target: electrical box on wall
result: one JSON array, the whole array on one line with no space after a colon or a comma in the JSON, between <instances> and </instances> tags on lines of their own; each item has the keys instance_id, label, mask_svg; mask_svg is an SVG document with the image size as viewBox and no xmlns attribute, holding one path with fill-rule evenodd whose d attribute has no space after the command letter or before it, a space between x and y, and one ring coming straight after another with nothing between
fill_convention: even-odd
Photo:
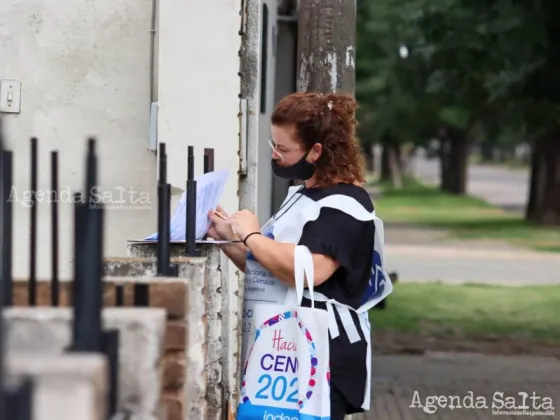
<instances>
[{"instance_id":1,"label":"electrical box on wall","mask_svg":"<svg viewBox=\"0 0 560 420\"><path fill-rule=\"evenodd\" d=\"M0 112L7 113L20 113L21 86L21 82L14 80L0 80Z\"/></svg>"}]
</instances>

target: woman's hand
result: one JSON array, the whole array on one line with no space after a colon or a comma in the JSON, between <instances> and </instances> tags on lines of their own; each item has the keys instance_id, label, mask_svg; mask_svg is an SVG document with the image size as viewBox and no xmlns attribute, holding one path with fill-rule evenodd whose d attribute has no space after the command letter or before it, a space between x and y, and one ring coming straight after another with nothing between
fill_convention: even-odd
<instances>
[{"instance_id":1,"label":"woman's hand","mask_svg":"<svg viewBox=\"0 0 560 420\"><path fill-rule=\"evenodd\" d=\"M215 211L211 210L209 211L208 216L212 223L211 224L208 231L208 236L216 240L232 240L236 239L231 227L231 226L227 221L228 216L224 209L220 206L216 207L216 211L226 217L226 221L217 215Z\"/></svg>"},{"instance_id":2,"label":"woman's hand","mask_svg":"<svg viewBox=\"0 0 560 420\"><path fill-rule=\"evenodd\" d=\"M243 240L251 233L260 231L260 227L259 222L257 216L248 210L242 210L235 213L229 217L227 223L233 227L233 231L236 233L240 240Z\"/></svg>"}]
</instances>

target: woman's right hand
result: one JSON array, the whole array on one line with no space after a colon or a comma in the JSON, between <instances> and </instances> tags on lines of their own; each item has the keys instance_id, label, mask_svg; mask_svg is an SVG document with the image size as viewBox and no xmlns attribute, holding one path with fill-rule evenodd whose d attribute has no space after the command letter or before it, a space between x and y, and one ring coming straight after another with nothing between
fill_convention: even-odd
<instances>
[{"instance_id":1,"label":"woman's right hand","mask_svg":"<svg viewBox=\"0 0 560 420\"><path fill-rule=\"evenodd\" d=\"M216 240L234 240L235 236L232 229L230 224L226 223L228 222L217 215L214 210L209 210L208 216L211 222L207 235ZM228 219L228 216L224 209L220 206L216 207L216 211L220 213Z\"/></svg>"}]
</instances>

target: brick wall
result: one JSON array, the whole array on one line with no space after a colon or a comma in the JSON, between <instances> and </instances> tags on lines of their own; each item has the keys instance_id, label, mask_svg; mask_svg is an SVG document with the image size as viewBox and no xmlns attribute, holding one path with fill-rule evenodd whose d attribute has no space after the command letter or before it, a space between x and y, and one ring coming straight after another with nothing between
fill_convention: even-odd
<instances>
[{"instance_id":1,"label":"brick wall","mask_svg":"<svg viewBox=\"0 0 560 420\"><path fill-rule=\"evenodd\" d=\"M164 346L164 355L162 367L163 374L162 378L161 401L167 406L168 420L183 420L189 418L195 418L187 415L188 390L186 389L187 355L189 284L185 282L167 278L164 283L160 277L155 283L150 278L142 280L148 285L150 307L166 309L167 319ZM112 278L105 280L104 285L103 302L105 307L114 307L116 303L116 284L122 285L124 293L124 307L133 307L134 297L134 285L138 279L130 278ZM28 281L14 281L13 298L14 306L28 306ZM39 281L37 285L37 306L51 307L51 297L50 282ZM67 307L72 305L72 283L65 282L60 284L60 307Z\"/></svg>"}]
</instances>

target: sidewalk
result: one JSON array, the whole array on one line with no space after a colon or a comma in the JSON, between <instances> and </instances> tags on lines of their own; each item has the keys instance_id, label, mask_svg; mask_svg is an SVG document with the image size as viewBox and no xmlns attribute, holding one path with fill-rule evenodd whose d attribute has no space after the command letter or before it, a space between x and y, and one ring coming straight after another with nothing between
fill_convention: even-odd
<instances>
[{"instance_id":1,"label":"sidewalk","mask_svg":"<svg viewBox=\"0 0 560 420\"><path fill-rule=\"evenodd\" d=\"M352 416L352 420L410 420L433 419L439 420L486 419L501 419L505 420L531 418L527 416L502 414L492 415L492 403L506 402L506 397L515 396L515 407L523 406L523 399L518 393L525 392L531 396L534 392L540 399L537 404L545 403L545 397L551 398L556 416L536 416L532 418L560 418L560 360L556 358L490 356L474 354L440 353L429 353L422 356L374 356L372 366L372 396L371 411L364 415ZM532 410L540 408L534 405L528 397L525 404ZM432 407L433 414L424 413L421 407L428 408ZM469 395L472 395L473 408L464 408L469 406ZM485 403L488 408L476 408L477 403ZM427 400L431 395L435 401L431 406ZM457 399L463 406L457 408ZM449 408L453 401L456 408ZM445 398L448 403L443 407ZM502 410L506 411L505 405Z\"/></svg>"},{"instance_id":2,"label":"sidewalk","mask_svg":"<svg viewBox=\"0 0 560 420\"><path fill-rule=\"evenodd\" d=\"M510 285L543 284L560 284L560 255L521 250L510 250L486 247L482 244L474 242L465 242L460 245L447 244L443 241L438 244L426 243L422 245L392 244L386 242L385 249L385 260L389 271L396 271L399 275L399 282L429 282L440 281L448 283L462 283L466 282L475 283Z\"/></svg>"},{"instance_id":3,"label":"sidewalk","mask_svg":"<svg viewBox=\"0 0 560 420\"><path fill-rule=\"evenodd\" d=\"M432 282L439 281L449 283L476 283L510 285L541 284L560 284L560 254L534 251L513 246L503 241L491 240L462 240L454 238L445 230L391 222L386 222L385 227L385 262L389 271L399 273L399 282Z\"/></svg>"}]
</instances>

